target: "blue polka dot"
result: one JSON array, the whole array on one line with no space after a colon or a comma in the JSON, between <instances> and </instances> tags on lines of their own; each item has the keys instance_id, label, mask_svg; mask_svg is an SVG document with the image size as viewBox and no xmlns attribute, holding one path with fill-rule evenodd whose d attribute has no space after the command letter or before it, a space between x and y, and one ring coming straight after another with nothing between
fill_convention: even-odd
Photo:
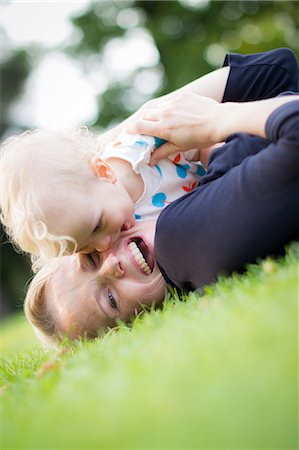
<instances>
[{"instance_id":1,"label":"blue polka dot","mask_svg":"<svg viewBox=\"0 0 299 450\"><path fill-rule=\"evenodd\" d=\"M157 148L167 142L165 141L167 140L162 139L158 137L154 137L155 143L155 148Z\"/></svg>"},{"instance_id":2,"label":"blue polka dot","mask_svg":"<svg viewBox=\"0 0 299 450\"><path fill-rule=\"evenodd\" d=\"M148 145L148 143L142 140L137 140L139 141L135 141L133 145L138 148L147 147Z\"/></svg>"},{"instance_id":3,"label":"blue polka dot","mask_svg":"<svg viewBox=\"0 0 299 450\"><path fill-rule=\"evenodd\" d=\"M162 177L162 171L160 167L161 166L155 165L154 167L156 168L161 177Z\"/></svg>"},{"instance_id":4,"label":"blue polka dot","mask_svg":"<svg viewBox=\"0 0 299 450\"><path fill-rule=\"evenodd\" d=\"M197 174L201 176L204 176L206 173L206 171L204 167L200 164L199 163L197 167L196 174Z\"/></svg>"},{"instance_id":5,"label":"blue polka dot","mask_svg":"<svg viewBox=\"0 0 299 450\"><path fill-rule=\"evenodd\" d=\"M160 208L165 206L165 203L166 197L165 193L161 192L156 194L152 197L152 204L155 206Z\"/></svg>"},{"instance_id":6,"label":"blue polka dot","mask_svg":"<svg viewBox=\"0 0 299 450\"><path fill-rule=\"evenodd\" d=\"M141 215L137 214L135 214L135 220L140 220L141 219Z\"/></svg>"},{"instance_id":7,"label":"blue polka dot","mask_svg":"<svg viewBox=\"0 0 299 450\"><path fill-rule=\"evenodd\" d=\"M180 164L176 165L176 169L177 173L180 178L186 178L187 176L187 171L189 170L190 166L188 164L182 165L178 165Z\"/></svg>"}]
</instances>

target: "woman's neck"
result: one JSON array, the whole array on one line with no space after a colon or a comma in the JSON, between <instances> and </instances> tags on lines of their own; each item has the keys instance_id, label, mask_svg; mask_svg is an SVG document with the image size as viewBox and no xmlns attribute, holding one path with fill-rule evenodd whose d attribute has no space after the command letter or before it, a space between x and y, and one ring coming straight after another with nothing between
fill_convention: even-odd
<instances>
[{"instance_id":1,"label":"woman's neck","mask_svg":"<svg viewBox=\"0 0 299 450\"><path fill-rule=\"evenodd\" d=\"M106 161L111 167L117 178L117 181L120 182L127 191L131 198L134 203L140 198L144 190L144 183L142 177L138 174L135 173L130 163L122 159L114 158L110 158Z\"/></svg>"}]
</instances>

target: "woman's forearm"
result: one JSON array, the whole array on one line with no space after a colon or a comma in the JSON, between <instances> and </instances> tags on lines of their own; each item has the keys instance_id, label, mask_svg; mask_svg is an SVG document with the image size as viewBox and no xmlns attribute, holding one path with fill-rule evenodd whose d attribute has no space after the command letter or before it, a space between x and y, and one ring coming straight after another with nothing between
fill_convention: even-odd
<instances>
[{"instance_id":1,"label":"woman's forearm","mask_svg":"<svg viewBox=\"0 0 299 450\"><path fill-rule=\"evenodd\" d=\"M262 137L266 137L265 128L267 120L273 111L282 105L291 101L298 100L299 96L295 95L290 95L264 100L242 103L226 103L219 105L218 111L214 119L217 138L221 141L225 139L229 135L236 132L242 132Z\"/></svg>"},{"instance_id":2,"label":"woman's forearm","mask_svg":"<svg viewBox=\"0 0 299 450\"><path fill-rule=\"evenodd\" d=\"M153 155L150 163L154 164L160 159L175 151L182 151L194 148L203 148L224 141L231 133L242 132L259 136L265 137L265 124L271 113L282 104L295 100L299 96L288 96L251 102L233 103L219 103L212 99L189 92L179 94L161 108L145 110L142 116L130 128L130 132L157 136L167 141L167 143L158 148Z\"/></svg>"}]
</instances>

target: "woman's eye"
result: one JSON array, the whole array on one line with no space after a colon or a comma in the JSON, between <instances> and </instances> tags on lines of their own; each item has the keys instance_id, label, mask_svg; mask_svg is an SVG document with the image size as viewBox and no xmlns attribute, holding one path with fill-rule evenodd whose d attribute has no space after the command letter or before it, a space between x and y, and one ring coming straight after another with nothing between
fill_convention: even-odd
<instances>
[{"instance_id":1,"label":"woman's eye","mask_svg":"<svg viewBox=\"0 0 299 450\"><path fill-rule=\"evenodd\" d=\"M113 309L117 309L117 303L114 296L113 295L109 289L108 290L108 301L110 305Z\"/></svg>"}]
</instances>

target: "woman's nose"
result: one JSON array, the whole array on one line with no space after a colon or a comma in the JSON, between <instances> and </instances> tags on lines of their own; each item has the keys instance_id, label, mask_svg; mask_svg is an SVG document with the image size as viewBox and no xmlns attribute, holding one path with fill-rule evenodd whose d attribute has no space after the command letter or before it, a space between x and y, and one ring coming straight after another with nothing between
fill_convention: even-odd
<instances>
[{"instance_id":1,"label":"woman's nose","mask_svg":"<svg viewBox=\"0 0 299 450\"><path fill-rule=\"evenodd\" d=\"M124 270L117 256L113 254L109 254L103 261L101 266L98 272L97 277L99 280L105 282L115 278L119 279L119 278L123 277L124 273Z\"/></svg>"}]
</instances>

